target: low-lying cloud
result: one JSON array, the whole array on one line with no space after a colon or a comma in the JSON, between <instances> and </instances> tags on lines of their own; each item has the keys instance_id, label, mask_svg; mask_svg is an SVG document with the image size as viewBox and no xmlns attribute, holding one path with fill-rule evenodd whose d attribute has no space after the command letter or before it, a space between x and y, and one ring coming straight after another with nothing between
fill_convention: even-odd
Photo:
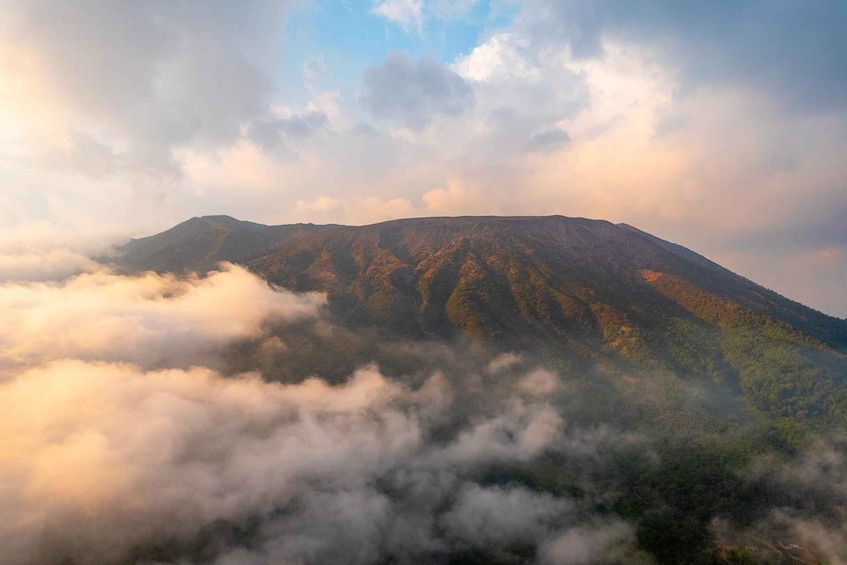
<instances>
[{"instance_id":1,"label":"low-lying cloud","mask_svg":"<svg viewBox=\"0 0 847 565\"><path fill-rule=\"evenodd\" d=\"M6 282L0 289L3 378L0 391L0 543L4 563L28 565L68 562L83 564L130 562L250 564L269 563L373 563L388 559L403 563L441 560L458 552L498 559L518 555L548 563L569 563L570 547L591 546L591 561L602 562L606 548L633 547L632 528L620 519L600 516L584 501L533 490L511 481L501 484L483 477L489 468L522 463L568 447L569 425L550 400L558 389L556 375L542 370L524 372L525 361L512 354L477 363L471 351L466 366L480 365L460 387L457 379L426 367L408 379L387 378L375 365L362 364L333 386L316 374L290 383L272 382L260 370L224 374L226 346L246 340L289 350L279 337L302 334L332 335L332 325L322 319L325 297L316 294L298 295L271 286L240 267L225 264L205 277L179 277L151 273L124 277L101 267L57 282ZM493 394L481 393L489 380L511 374ZM436 346L408 346L413 355L437 352ZM612 532L598 543L594 524ZM459 367L458 349L443 359Z\"/></svg>"},{"instance_id":2,"label":"low-lying cloud","mask_svg":"<svg viewBox=\"0 0 847 565\"><path fill-rule=\"evenodd\" d=\"M837 431L836 436L828 439L817 438L792 458L779 457L773 454L756 458L745 472L748 480L760 481L769 485L770 504L761 518L742 528L733 528L724 520L716 519L713 524L717 539L745 547L746 551L760 562L777 562L781 559L785 561L842 563L847 562L847 458L847 440Z\"/></svg>"},{"instance_id":3,"label":"low-lying cloud","mask_svg":"<svg viewBox=\"0 0 847 565\"><path fill-rule=\"evenodd\" d=\"M295 294L272 286L243 268L227 264L203 277L144 274L124 277L94 263L86 272L51 282L6 282L0 286L0 363L0 553L9 565L133 563L207 563L219 565L301 564L438 563L459 559L498 563L649 563L687 556L753 551L754 556L843 559L847 468L844 444L824 441L794 455L776 450L729 465L723 457L740 457L734 446L690 445L691 437L713 441L718 432L666 431L666 424L646 424L636 416L638 400L627 409L615 386L598 373L586 379L564 377L523 354L500 352L474 342L435 343L394 341L334 324L323 294ZM657 397L668 394L683 402L688 417L745 441L760 441L751 422L717 421L712 403L735 406L707 387L681 383L681 392L646 379L639 386L655 418ZM687 488L706 484L713 492Z\"/></svg>"},{"instance_id":4,"label":"low-lying cloud","mask_svg":"<svg viewBox=\"0 0 847 565\"><path fill-rule=\"evenodd\" d=\"M0 285L0 308L4 313L0 326L0 368L26 366L62 358L131 362L145 366L159 365L184 367L209 361L217 348L230 341L259 333L263 323L269 320L292 320L316 315L326 298L318 294L299 295L271 288L266 282L240 267L228 264L204 278L195 277L182 278L151 273L133 277L121 276L101 267L59 282L8 282Z\"/></svg>"},{"instance_id":5,"label":"low-lying cloud","mask_svg":"<svg viewBox=\"0 0 847 565\"><path fill-rule=\"evenodd\" d=\"M412 563L465 549L547 544L545 563L567 563L561 540L584 519L574 502L517 486L483 486L473 482L474 470L496 461L525 460L555 447L565 429L547 404L513 405L496 417L480 416L476 425L440 445L428 437L452 399L445 380L435 374L416 390L388 380L371 367L356 372L345 385L331 386L316 377L295 385L268 384L255 373L227 379L206 368L145 371L131 364L64 360L27 370L0 388L0 426L4 447L0 453L0 510L12 517L0 526L0 541L7 563L114 563L134 555L149 559L218 559L220 563L370 563L389 557ZM235 541L207 540L203 533L219 527L226 538L252 522L258 529ZM615 520L617 541L631 537L628 525ZM601 554L605 544L595 545L592 554Z\"/></svg>"}]
</instances>

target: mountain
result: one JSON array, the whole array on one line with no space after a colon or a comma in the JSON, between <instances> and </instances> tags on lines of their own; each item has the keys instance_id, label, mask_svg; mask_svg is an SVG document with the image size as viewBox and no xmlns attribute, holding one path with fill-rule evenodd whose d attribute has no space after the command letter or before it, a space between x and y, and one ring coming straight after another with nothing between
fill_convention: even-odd
<instances>
[{"instance_id":1,"label":"mountain","mask_svg":"<svg viewBox=\"0 0 847 565\"><path fill-rule=\"evenodd\" d=\"M743 278L691 250L620 223L565 217L473 217L407 219L360 227L310 225L268 226L217 216L192 219L158 235L129 242L116 259L116 270L207 273L221 260L240 264L285 289L327 292L329 324L308 322L263 328L264 335L225 345L215 359L223 375L258 372L266 382L299 383L316 374L329 384L347 382L356 369L374 363L382 375L407 387L423 404L411 406L410 420L428 424L422 440L428 449L460 445L479 452L489 441L534 441L555 429L564 439L532 457L498 458L476 468L448 462L438 476L464 480L501 496L522 488L544 500L565 500L592 525L617 524L632 533L630 551L606 560L579 562L680 564L805 563L843 562L845 448L847 416L847 322L816 311ZM537 546L520 544L503 548L458 547L432 563L532 563L540 554ZM389 473L367 484L383 499L407 509L404 486L418 468ZM223 536L203 531L203 538L229 537L249 545L262 528L221 525ZM168 546L150 554L157 562L198 555L199 549ZM507 405L527 411L525 434L501 417ZM436 414L423 409L443 386L456 398ZM432 488L415 486L412 505L432 506ZM558 416L551 422L531 419L545 405ZM296 501L273 513L285 517ZM588 537L584 545L597 545L603 538ZM371 422L371 408L356 417Z\"/></svg>"},{"instance_id":2,"label":"mountain","mask_svg":"<svg viewBox=\"0 0 847 565\"><path fill-rule=\"evenodd\" d=\"M367 226L311 225L266 226L222 216L194 218L160 234L130 242L123 250L117 265L125 271L209 271L219 260L240 263L275 284L297 291L328 292L331 309L338 322L350 328L369 328L386 336L432 340L467 335L509 349L538 353L563 370L584 372L597 366L624 379L643 374L672 375L678 379L710 383L738 393L754 412L765 415L787 430L812 422L847 423L847 322L813 310L743 278L696 253L625 224L567 217L463 217L396 220Z\"/></svg>"}]
</instances>

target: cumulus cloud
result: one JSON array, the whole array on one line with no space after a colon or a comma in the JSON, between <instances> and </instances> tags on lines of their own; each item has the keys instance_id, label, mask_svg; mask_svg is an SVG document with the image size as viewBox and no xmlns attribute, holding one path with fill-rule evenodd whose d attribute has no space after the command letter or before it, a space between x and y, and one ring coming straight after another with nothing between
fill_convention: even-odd
<instances>
[{"instance_id":1,"label":"cumulus cloud","mask_svg":"<svg viewBox=\"0 0 847 565\"><path fill-rule=\"evenodd\" d=\"M407 52L391 51L382 65L366 69L364 73L365 92L362 98L363 103L376 117L400 120L413 130L421 130L434 118L440 116L460 116L472 107L474 100L473 91L463 78L435 59L423 58L414 62Z\"/></svg>"},{"instance_id":2,"label":"cumulus cloud","mask_svg":"<svg viewBox=\"0 0 847 565\"><path fill-rule=\"evenodd\" d=\"M541 81L544 76L537 63L534 59L531 40L519 33L512 31L506 31L493 34L477 46L467 55L459 58L453 65L457 72L468 79L480 82L498 81L503 82L517 79L525 81Z\"/></svg>"}]
</instances>

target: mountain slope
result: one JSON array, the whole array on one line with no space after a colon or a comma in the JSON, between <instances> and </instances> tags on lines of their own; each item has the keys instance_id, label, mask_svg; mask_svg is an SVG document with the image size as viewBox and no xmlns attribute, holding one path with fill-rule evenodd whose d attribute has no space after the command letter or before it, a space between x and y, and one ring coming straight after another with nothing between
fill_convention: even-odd
<instances>
[{"instance_id":1,"label":"mountain slope","mask_svg":"<svg viewBox=\"0 0 847 565\"><path fill-rule=\"evenodd\" d=\"M754 409L792 423L823 417L847 418L847 321L830 317L772 292L687 249L628 226L601 221L555 216L547 217L471 217L398 220L367 226L263 226L224 217L196 218L159 235L129 243L119 264L125 269L206 270L222 259L241 263L278 285L298 291L325 290L339 322L354 327L373 327L389 336L435 339L466 333L510 348L538 352L556 361L561 367L582 370L598 364L624 374L647 371L714 382L741 392Z\"/></svg>"}]
</instances>

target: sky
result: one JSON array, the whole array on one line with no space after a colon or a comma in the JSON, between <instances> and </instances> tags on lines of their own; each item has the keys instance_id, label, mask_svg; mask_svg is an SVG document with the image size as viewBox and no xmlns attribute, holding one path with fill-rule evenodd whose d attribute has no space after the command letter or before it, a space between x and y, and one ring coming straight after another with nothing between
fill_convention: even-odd
<instances>
[{"instance_id":1,"label":"sky","mask_svg":"<svg viewBox=\"0 0 847 565\"><path fill-rule=\"evenodd\" d=\"M160 231L195 215L219 214L270 224L305 222L363 224L404 217L489 214L587 217L627 223L688 247L765 286L832 315L847 317L847 111L847 3L838 0L698 1L447 0L107 1L0 0L0 278L40 278L76 268L114 243Z\"/></svg>"}]
</instances>

